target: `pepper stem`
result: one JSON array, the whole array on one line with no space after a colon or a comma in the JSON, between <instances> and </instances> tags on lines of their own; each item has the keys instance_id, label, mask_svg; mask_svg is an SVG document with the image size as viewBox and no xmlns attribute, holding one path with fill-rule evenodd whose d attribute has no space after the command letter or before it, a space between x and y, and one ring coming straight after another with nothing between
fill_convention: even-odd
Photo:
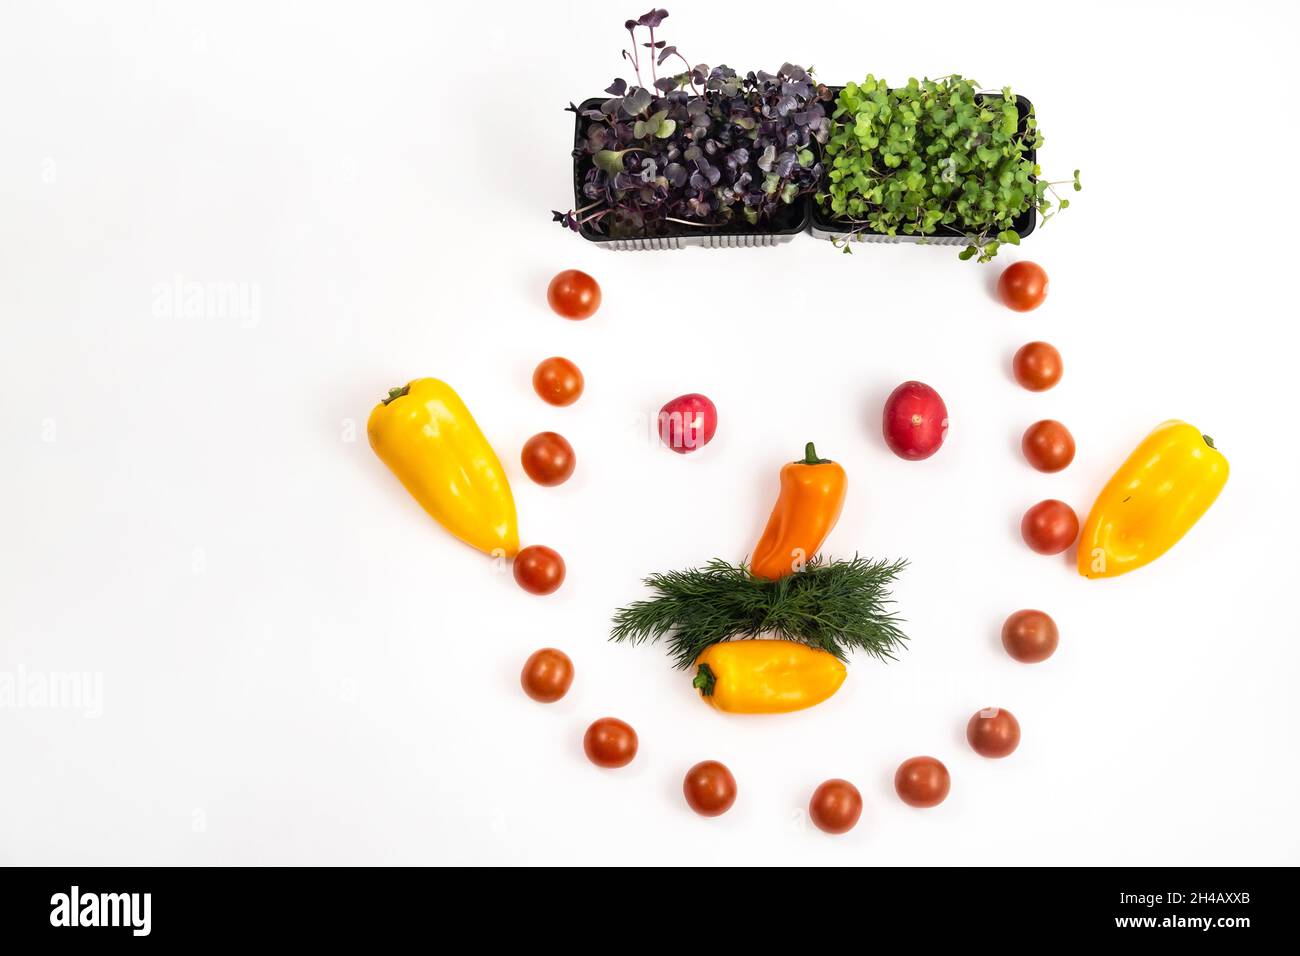
<instances>
[{"instance_id":1,"label":"pepper stem","mask_svg":"<svg viewBox=\"0 0 1300 956\"><path fill-rule=\"evenodd\" d=\"M387 396L381 400L382 404L386 406L397 398L408 394L409 390L409 385L400 387L390 388Z\"/></svg>"},{"instance_id":2,"label":"pepper stem","mask_svg":"<svg viewBox=\"0 0 1300 956\"><path fill-rule=\"evenodd\" d=\"M805 447L805 457L794 462L798 464L813 465L829 463L828 459L822 459L817 456L813 442L808 442Z\"/></svg>"},{"instance_id":3,"label":"pepper stem","mask_svg":"<svg viewBox=\"0 0 1300 956\"><path fill-rule=\"evenodd\" d=\"M1202 438L1210 448L1214 449L1216 448L1215 444L1213 440L1210 436L1202 434Z\"/></svg>"},{"instance_id":4,"label":"pepper stem","mask_svg":"<svg viewBox=\"0 0 1300 956\"><path fill-rule=\"evenodd\" d=\"M698 672L691 685L701 691L701 695L707 697L712 696L716 682L716 677L707 663L698 665Z\"/></svg>"}]
</instances>

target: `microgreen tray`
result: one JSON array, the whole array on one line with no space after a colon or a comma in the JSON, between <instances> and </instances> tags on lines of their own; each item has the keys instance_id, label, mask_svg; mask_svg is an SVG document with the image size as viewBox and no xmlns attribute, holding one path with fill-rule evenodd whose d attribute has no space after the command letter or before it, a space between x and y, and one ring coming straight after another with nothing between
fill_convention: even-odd
<instances>
[{"instance_id":1,"label":"microgreen tray","mask_svg":"<svg viewBox=\"0 0 1300 956\"><path fill-rule=\"evenodd\" d=\"M968 242L963 232L950 226L940 226L931 235L888 235L865 228L859 231L831 217L813 197L809 199L812 237L828 240L841 239L852 233L856 236L856 241L881 243L920 242L937 245L963 245ZM1030 208L1018 216L1013 222L1013 230L1023 239L1033 232L1037 221L1037 209ZM1026 124L1033 105L1026 97L1016 95L1017 110L1020 118L1020 131L1023 135L1027 130ZM1036 150L1031 148L1024 153L1031 162L1036 162ZM829 86L829 90L837 97L843 86ZM1002 99L999 94L989 94L989 98Z\"/></svg>"},{"instance_id":2,"label":"microgreen tray","mask_svg":"<svg viewBox=\"0 0 1300 956\"><path fill-rule=\"evenodd\" d=\"M597 232L585 224L578 227L581 236L605 249L621 251L640 250L677 249L693 246L711 248L755 247L776 245L789 242L794 236L805 231L810 220L813 202L811 197L799 197L790 207L780 222L761 227L746 226L686 227L665 231L653 236L634 238L616 238ZM582 110L599 109L606 97L588 99L579 105L579 113L575 116L574 163L575 208L579 208L589 201L581 194L582 183L592 164L578 155L584 134Z\"/></svg>"}]
</instances>

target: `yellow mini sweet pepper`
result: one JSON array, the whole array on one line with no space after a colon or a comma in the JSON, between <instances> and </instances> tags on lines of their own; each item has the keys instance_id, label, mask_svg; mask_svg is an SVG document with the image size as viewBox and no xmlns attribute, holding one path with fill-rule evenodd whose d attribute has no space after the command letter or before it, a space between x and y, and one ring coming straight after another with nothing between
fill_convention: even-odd
<instances>
[{"instance_id":1,"label":"yellow mini sweet pepper","mask_svg":"<svg viewBox=\"0 0 1300 956\"><path fill-rule=\"evenodd\" d=\"M1210 438L1188 423L1175 420L1162 423L1145 438L1105 486L1093 506L1080 536L1077 558L1079 573L1089 578L1117 576L1152 562L1179 541L1216 499L1228 479L1229 464Z\"/></svg>"},{"instance_id":2,"label":"yellow mini sweet pepper","mask_svg":"<svg viewBox=\"0 0 1300 956\"><path fill-rule=\"evenodd\" d=\"M707 702L719 710L734 713L783 713L807 708L826 700L838 690L846 676L845 664L829 652L786 640L747 639L713 644L695 660L697 674L693 683Z\"/></svg>"},{"instance_id":3,"label":"yellow mini sweet pepper","mask_svg":"<svg viewBox=\"0 0 1300 956\"><path fill-rule=\"evenodd\" d=\"M372 410L367 428L371 447L427 512L457 538L485 553L512 558L520 550L515 504L504 468L461 399L449 385L435 378L421 378L395 389Z\"/></svg>"}]
</instances>

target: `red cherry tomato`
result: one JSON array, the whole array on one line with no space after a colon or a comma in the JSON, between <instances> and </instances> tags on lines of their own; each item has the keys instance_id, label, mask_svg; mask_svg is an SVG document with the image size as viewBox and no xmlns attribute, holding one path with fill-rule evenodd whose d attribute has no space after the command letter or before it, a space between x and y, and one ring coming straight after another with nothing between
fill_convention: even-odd
<instances>
[{"instance_id":1,"label":"red cherry tomato","mask_svg":"<svg viewBox=\"0 0 1300 956\"><path fill-rule=\"evenodd\" d=\"M638 750L638 738L632 727L623 721L610 717L597 720L590 725L584 736L584 750L589 759L598 766L606 768L617 768L625 766L633 760Z\"/></svg>"},{"instance_id":2,"label":"red cherry tomato","mask_svg":"<svg viewBox=\"0 0 1300 956\"><path fill-rule=\"evenodd\" d=\"M1031 609L1023 609L1015 612L1006 619L1001 634L1003 646L1012 658L1023 663L1036 663L1048 659L1056 650L1059 640L1059 630L1051 617L1042 611Z\"/></svg>"},{"instance_id":3,"label":"red cherry tomato","mask_svg":"<svg viewBox=\"0 0 1300 956\"><path fill-rule=\"evenodd\" d=\"M601 291L597 282L590 275L578 270L570 269L559 272L550 282L547 292L547 299L552 310L563 317L574 320L580 320L588 318L596 312L601 303Z\"/></svg>"},{"instance_id":4,"label":"red cherry tomato","mask_svg":"<svg viewBox=\"0 0 1300 956\"><path fill-rule=\"evenodd\" d=\"M809 814L812 821L819 829L832 834L842 834L852 829L859 820L862 809L862 798L857 788L851 783L842 779L831 779L818 786L810 801Z\"/></svg>"},{"instance_id":5,"label":"red cherry tomato","mask_svg":"<svg viewBox=\"0 0 1300 956\"><path fill-rule=\"evenodd\" d=\"M693 811L704 816L718 816L730 809L736 800L737 788L734 777L726 766L716 761L709 760L698 763L687 772L683 786L685 799Z\"/></svg>"},{"instance_id":6,"label":"red cherry tomato","mask_svg":"<svg viewBox=\"0 0 1300 956\"><path fill-rule=\"evenodd\" d=\"M557 406L568 406L577 401L584 389L584 378L578 367L568 359L561 357L552 357L542 361L535 369L533 377L533 386L538 395L549 404Z\"/></svg>"},{"instance_id":7,"label":"red cherry tomato","mask_svg":"<svg viewBox=\"0 0 1300 956\"><path fill-rule=\"evenodd\" d=\"M562 436L554 432L544 432L533 436L524 445L521 455L521 463L527 475L535 482L544 486L555 486L563 483L573 474L576 464L576 456L570 443Z\"/></svg>"},{"instance_id":8,"label":"red cherry tomato","mask_svg":"<svg viewBox=\"0 0 1300 956\"><path fill-rule=\"evenodd\" d=\"M1060 422L1053 420L1043 420L1030 425L1022 437L1022 451L1029 464L1037 470L1050 473L1061 471L1071 463L1075 455L1075 442L1069 430Z\"/></svg>"},{"instance_id":9,"label":"red cherry tomato","mask_svg":"<svg viewBox=\"0 0 1300 956\"><path fill-rule=\"evenodd\" d=\"M1028 261L1021 261L1009 265L1000 275L997 286L998 294L1002 302L1008 307L1016 311L1025 312L1035 309L1041 305L1047 294L1049 282L1046 272L1038 264Z\"/></svg>"},{"instance_id":10,"label":"red cherry tomato","mask_svg":"<svg viewBox=\"0 0 1300 956\"><path fill-rule=\"evenodd\" d=\"M1073 544L1079 533L1079 522L1072 508L1060 500L1048 499L1032 506L1024 515L1021 525L1022 538L1031 549L1041 554L1050 555L1062 553Z\"/></svg>"},{"instance_id":11,"label":"red cherry tomato","mask_svg":"<svg viewBox=\"0 0 1300 956\"><path fill-rule=\"evenodd\" d=\"M544 648L533 653L527 660L521 673L521 684L526 694L535 701L549 703L560 700L568 691L572 683L574 672L572 661L564 652L553 648Z\"/></svg>"},{"instance_id":12,"label":"red cherry tomato","mask_svg":"<svg viewBox=\"0 0 1300 956\"><path fill-rule=\"evenodd\" d=\"M1053 346L1045 342L1037 341L1028 343L1017 351L1013 359L1013 373L1016 380L1021 386L1030 391L1043 391L1051 388L1059 382L1063 373L1063 362L1059 351Z\"/></svg>"},{"instance_id":13,"label":"red cherry tomato","mask_svg":"<svg viewBox=\"0 0 1300 956\"><path fill-rule=\"evenodd\" d=\"M946 405L934 389L920 382L910 381L902 384L893 391L885 403L883 415L883 433L886 443L895 454L907 460L923 460L934 454L945 441L949 423Z\"/></svg>"},{"instance_id":14,"label":"red cherry tomato","mask_svg":"<svg viewBox=\"0 0 1300 956\"><path fill-rule=\"evenodd\" d=\"M992 758L1006 757L1016 749L1020 740L1020 729L1018 721L1009 711L991 706L978 712L970 718L967 727L967 739L972 748L982 756Z\"/></svg>"},{"instance_id":15,"label":"red cherry tomato","mask_svg":"<svg viewBox=\"0 0 1300 956\"><path fill-rule=\"evenodd\" d=\"M676 398L665 404L658 414L658 425L661 442L674 451L683 454L696 450L711 441L716 432L718 421L716 408L711 400L699 393L690 393Z\"/></svg>"},{"instance_id":16,"label":"red cherry tomato","mask_svg":"<svg viewBox=\"0 0 1300 956\"><path fill-rule=\"evenodd\" d=\"M931 808L943 802L950 790L950 776L944 764L935 758L927 756L918 756L904 761L897 769L894 782L897 794L908 805L920 808Z\"/></svg>"},{"instance_id":17,"label":"red cherry tomato","mask_svg":"<svg viewBox=\"0 0 1300 956\"><path fill-rule=\"evenodd\" d=\"M513 576L520 587L531 594L540 595L548 595L557 590L563 583L566 571L564 561L558 553L549 547L534 544L519 551L513 562Z\"/></svg>"}]
</instances>

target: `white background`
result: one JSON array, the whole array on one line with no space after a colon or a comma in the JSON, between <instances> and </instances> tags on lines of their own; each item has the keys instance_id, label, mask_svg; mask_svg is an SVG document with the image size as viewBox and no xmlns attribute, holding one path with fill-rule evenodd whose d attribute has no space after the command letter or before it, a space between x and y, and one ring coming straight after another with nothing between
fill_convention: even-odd
<instances>
[{"instance_id":1,"label":"white background","mask_svg":"<svg viewBox=\"0 0 1300 956\"><path fill-rule=\"evenodd\" d=\"M1160 864L1297 863L1297 507L1295 243L1294 6L1106 3L1014 9L952 4L674 4L662 34L693 61L753 68L812 62L825 81L963 72L992 87L1010 83L1039 107L1047 173L1086 182L1071 209L991 267L959 262L951 249L869 246L848 257L810 238L769 250L607 254L549 222L570 200L571 101L598 93L621 68L622 20L643 11L594 1L547 4L6 3L0 23L0 535L0 672L38 679L84 671L102 679L102 716L8 703L0 712L0 860L12 863L449 863ZM775 497L777 469L810 439L849 470L850 496L828 550L913 560L896 592L913 643L897 665L857 658L839 695L807 713L730 718L705 707L660 648L609 645L606 622L647 572L747 554ZM364 420L387 387L430 374L458 388L511 472L525 542L551 544L567 558L569 579L557 596L534 599L430 521L366 447ZM1225 494L1189 536L1156 564L1118 580L1090 582L1018 541L1019 514L1039 498L1062 497L1083 514L1112 470L1152 426L1183 417L1215 437L1234 468ZM939 455L919 465L893 458L878 436L881 400L908 377L930 382L947 399L953 430ZM722 425L709 448L685 458L654 446L644 427L663 401L691 390L715 399ZM1043 607L1060 622L1060 651L1042 666L1017 665L999 647L1000 621L1018 607ZM838 775L858 783L867 808L852 834L832 839L808 826L802 810L818 782ZM735 810L716 820L694 817L679 795L684 770L704 757L726 761L740 782ZM166 286L238 282L259 296L255 316L167 317ZM938 755L952 771L952 796L936 811L910 810L892 794L893 768L914 754ZM578 474L557 490L531 485L517 463L524 439L551 428L577 447ZM571 654L578 679L561 704L538 706L517 688L522 660L546 644ZM1021 430L1044 416L1068 423L1080 453L1062 475L1034 473L1017 452ZM999 267L1029 255L1052 274L1049 301L1029 316L1005 311L990 294ZM581 753L585 725L610 713L638 729L642 751L627 770L599 771ZM606 302L593 320L570 324L547 311L545 284L565 266L595 274ZM964 744L965 720L985 704L1013 710L1024 740L1009 760L982 760ZM1067 373L1057 390L1031 395L1010 381L1010 354L1035 337L1060 347ZM568 410L545 406L529 388L534 363L560 353L583 367L588 391Z\"/></svg>"}]
</instances>

